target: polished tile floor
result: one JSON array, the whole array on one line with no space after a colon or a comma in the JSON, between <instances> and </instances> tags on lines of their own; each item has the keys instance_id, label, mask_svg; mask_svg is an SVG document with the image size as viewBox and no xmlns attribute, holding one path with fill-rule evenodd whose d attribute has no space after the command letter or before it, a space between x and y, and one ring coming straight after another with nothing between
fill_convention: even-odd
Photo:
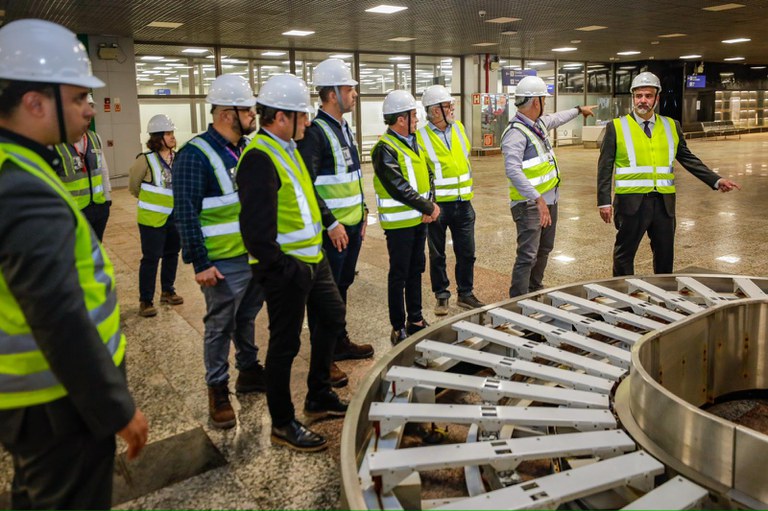
<instances>
[{"instance_id":1,"label":"polished tile floor","mask_svg":"<svg viewBox=\"0 0 768 511\"><path fill-rule=\"evenodd\" d=\"M341 420L319 422L312 426L331 440L328 452L304 455L269 445L269 422L264 395L234 398L239 420L236 429L218 431L208 426L206 389L203 378L202 341L204 302L189 266L181 266L176 284L186 303L177 307L161 306L157 318L139 318L137 282L140 248L135 218L135 200L124 190L116 190L105 244L117 269L124 330L128 338L128 375L135 397L151 423L150 445L142 461L118 465L116 506L128 509L157 509L336 508L339 504L340 480L338 469ZM689 141L690 148L717 172L742 184L743 190L725 195L712 191L685 171L678 169L676 269L699 267L721 272L764 276L768 274L768 237L765 232L768 197L768 134L754 134L736 138ZM596 206L596 164L599 151L578 146L556 149L562 172L562 190L556 243L546 274L546 286L609 277L615 228L600 221ZM474 160L477 258L474 289L479 299L488 303L505 300L515 253L515 230L508 206L502 157L494 156ZM372 215L359 266L359 276L349 293L348 328L354 341L373 343L379 356L389 348L389 328L386 303L387 258L384 234ZM308 364L308 342L304 344L293 370L293 397L298 410L302 408ZM350 375L350 385L339 393L349 399L373 362L359 361L339 363ZM0 452L0 495L9 488L11 475L10 459ZM435 303L426 273L423 282L425 316L429 322L437 321L432 312ZM651 273L650 250L645 242L636 259L637 274ZM267 337L266 307L257 316L257 344L264 349ZM368 205L375 206L370 165L364 167ZM452 299L450 313L460 312Z\"/></svg>"}]
</instances>

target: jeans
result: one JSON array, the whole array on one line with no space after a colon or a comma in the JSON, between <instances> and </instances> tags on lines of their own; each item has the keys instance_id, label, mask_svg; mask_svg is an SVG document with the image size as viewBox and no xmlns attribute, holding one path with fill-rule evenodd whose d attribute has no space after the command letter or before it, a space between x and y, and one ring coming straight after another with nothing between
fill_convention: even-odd
<instances>
[{"instance_id":1,"label":"jeans","mask_svg":"<svg viewBox=\"0 0 768 511\"><path fill-rule=\"evenodd\" d=\"M549 255L554 246L558 207L556 203L548 206L552 221L551 225L545 228L541 227L540 216L537 205L532 200L522 203L518 203L511 208L512 215L516 225L517 233L517 252L512 274L511 286L508 293L511 298L535 291L543 288L543 279Z\"/></svg>"},{"instance_id":2,"label":"jeans","mask_svg":"<svg viewBox=\"0 0 768 511\"><path fill-rule=\"evenodd\" d=\"M456 258L455 273L458 295L463 297L473 293L473 273L475 260L475 243L474 234L475 212L470 201L439 202L441 210L437 221L428 224L428 241L430 261L430 274L432 286L432 290L437 298L448 298L452 295L449 290L450 282L447 275L445 250L446 238L446 230L450 227L454 253Z\"/></svg>"},{"instance_id":3,"label":"jeans","mask_svg":"<svg viewBox=\"0 0 768 511\"><path fill-rule=\"evenodd\" d=\"M110 213L111 200L101 204L91 203L80 211L87 219L96 234L99 241L103 241L103 237Z\"/></svg>"},{"instance_id":4,"label":"jeans","mask_svg":"<svg viewBox=\"0 0 768 511\"><path fill-rule=\"evenodd\" d=\"M308 397L319 395L330 390L330 370L334 345L345 326L346 309L332 276L327 259L323 258L318 264L308 264L293 258L292 271L282 274L272 272L262 276L269 316L270 336L266 362L267 402L273 426L280 428L295 418L295 410L292 402L290 386L292 364L300 348L305 307L312 326L310 336L311 348L309 370L307 379Z\"/></svg>"},{"instance_id":5,"label":"jeans","mask_svg":"<svg viewBox=\"0 0 768 511\"><path fill-rule=\"evenodd\" d=\"M204 318L205 331L204 336L204 359L206 370L206 383L210 386L228 384L229 355L230 341L234 342L235 348L236 367L240 370L251 370L258 364L258 349L255 344L254 320L264 301L263 288L253 279L246 255L235 258L213 261L214 266L224 275L225 280L219 280L215 286L201 288L206 300L207 313Z\"/></svg>"},{"instance_id":6,"label":"jeans","mask_svg":"<svg viewBox=\"0 0 768 511\"><path fill-rule=\"evenodd\" d=\"M422 303L421 276L426 267L425 246L427 231L427 224L420 224L413 227L385 230L390 267L388 277L388 302L390 322L393 328L397 330L405 327L407 309L407 322L414 323L422 321ZM405 295L405 307L403 301L403 295Z\"/></svg>"},{"instance_id":7,"label":"jeans","mask_svg":"<svg viewBox=\"0 0 768 511\"><path fill-rule=\"evenodd\" d=\"M178 231L171 215L162 227L152 227L139 224L139 229L141 241L142 255L139 271L139 300L143 302L152 303L155 293L157 271L161 257L162 259L162 266L160 278L162 291L172 293L176 290L174 286L178 264L178 257L180 249L180 241Z\"/></svg>"}]
</instances>

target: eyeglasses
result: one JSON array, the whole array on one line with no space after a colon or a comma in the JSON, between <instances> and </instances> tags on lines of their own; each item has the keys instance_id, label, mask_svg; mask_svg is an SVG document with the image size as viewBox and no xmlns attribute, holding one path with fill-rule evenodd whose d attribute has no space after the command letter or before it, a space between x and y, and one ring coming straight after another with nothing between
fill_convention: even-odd
<instances>
[{"instance_id":1,"label":"eyeglasses","mask_svg":"<svg viewBox=\"0 0 768 511\"><path fill-rule=\"evenodd\" d=\"M234 108L229 108L222 111L234 111L238 113L242 112L247 113L251 113L255 114L257 112L256 111L255 107L232 107Z\"/></svg>"}]
</instances>

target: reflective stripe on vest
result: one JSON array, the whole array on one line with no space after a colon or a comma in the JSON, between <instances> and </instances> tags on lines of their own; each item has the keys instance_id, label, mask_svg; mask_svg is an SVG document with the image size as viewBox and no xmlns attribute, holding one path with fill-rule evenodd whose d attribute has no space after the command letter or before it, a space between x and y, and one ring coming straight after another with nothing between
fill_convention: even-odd
<instances>
[{"instance_id":1,"label":"reflective stripe on vest","mask_svg":"<svg viewBox=\"0 0 768 511\"><path fill-rule=\"evenodd\" d=\"M200 222L208 257L212 261L236 257L247 253L240 233L239 222L240 205L239 198L230 173L221 157L207 141L198 136L187 142L199 149L207 158L213 170L222 193L222 196L207 197L203 199L200 215Z\"/></svg>"},{"instance_id":2,"label":"reflective stripe on vest","mask_svg":"<svg viewBox=\"0 0 768 511\"><path fill-rule=\"evenodd\" d=\"M385 144L394 149L396 152L400 168L411 187L425 199L429 197L430 187L428 165L423 152L417 153L412 150L396 137L386 132L379 140L372 150L371 154L379 144ZM374 187L376 191L379 217L382 228L387 229L395 229L415 226L421 223L422 213L398 201L393 199L381 183L378 176L374 175Z\"/></svg>"},{"instance_id":3,"label":"reflective stripe on vest","mask_svg":"<svg viewBox=\"0 0 768 511\"><path fill-rule=\"evenodd\" d=\"M54 147L62 159L65 175L60 178L68 192L74 197L79 209L83 209L92 203L101 204L107 202L104 194L103 175L104 160L101 145L97 136L90 129L86 133L86 146L84 150L84 156L87 162L88 169L81 168L80 156L74 146L70 144L59 144Z\"/></svg>"},{"instance_id":4,"label":"reflective stripe on vest","mask_svg":"<svg viewBox=\"0 0 768 511\"><path fill-rule=\"evenodd\" d=\"M536 156L522 161L522 169L523 173L533 187L541 194L553 189L559 184L560 178L554 151L546 148L539 137L531 131L529 127L519 122L511 122L502 135L502 141L509 129L517 129L525 135L529 144L536 150ZM509 200L514 201L527 200L514 186L509 178Z\"/></svg>"},{"instance_id":5,"label":"reflective stripe on vest","mask_svg":"<svg viewBox=\"0 0 768 511\"><path fill-rule=\"evenodd\" d=\"M152 177L152 183L142 182L138 199L137 220L139 224L152 227L161 227L167 222L168 216L173 212L173 193L171 189L165 187L164 175L162 169L162 163L158 153L153 152L145 155Z\"/></svg>"},{"instance_id":6,"label":"reflective stripe on vest","mask_svg":"<svg viewBox=\"0 0 768 511\"><path fill-rule=\"evenodd\" d=\"M313 122L317 124L324 133L331 146L331 151L334 159L335 171L334 175L318 175L315 181L315 187L319 196L323 198L326 204L333 214L337 221L345 225L358 225L363 218L364 208L363 202L362 173L360 167L351 171L346 162L341 144L333 130L325 120L316 117Z\"/></svg>"},{"instance_id":7,"label":"reflective stripe on vest","mask_svg":"<svg viewBox=\"0 0 768 511\"><path fill-rule=\"evenodd\" d=\"M441 138L428 126L419 129L416 134L417 140L421 148L426 151L428 161L434 172L435 197L437 202L447 202L461 200L471 200L473 196L473 183L469 156L470 146L463 125L457 120L451 130L451 148L447 147Z\"/></svg>"},{"instance_id":8,"label":"reflective stripe on vest","mask_svg":"<svg viewBox=\"0 0 768 511\"><path fill-rule=\"evenodd\" d=\"M294 150L293 159L270 135L258 134L245 150L257 150L267 155L275 166L281 185L278 190L277 205L277 242L284 253L307 263L316 263L322 261L322 228L320 212L311 178L298 151ZM252 264L258 262L251 257Z\"/></svg>"},{"instance_id":9,"label":"reflective stripe on vest","mask_svg":"<svg viewBox=\"0 0 768 511\"><path fill-rule=\"evenodd\" d=\"M667 117L657 115L650 139L631 115L629 115L613 120L617 135L615 163L615 194L626 194L648 193L654 191L664 194L675 194L674 173L674 161L679 140L677 133Z\"/></svg>"},{"instance_id":10,"label":"reflective stripe on vest","mask_svg":"<svg viewBox=\"0 0 768 511\"><path fill-rule=\"evenodd\" d=\"M73 212L76 221L75 238L75 269L83 292L82 296L89 315L115 365L119 365L123 360L125 349L125 339L120 329L120 314L114 282L114 270L107 256L88 223L79 211L79 207L47 163L37 154L25 148L11 144L0 144L0 168L9 161L43 181L57 192ZM31 330L17 301L8 288L4 277L0 272L0 409L16 409L50 402L67 395L67 391L56 378L38 347Z\"/></svg>"}]
</instances>

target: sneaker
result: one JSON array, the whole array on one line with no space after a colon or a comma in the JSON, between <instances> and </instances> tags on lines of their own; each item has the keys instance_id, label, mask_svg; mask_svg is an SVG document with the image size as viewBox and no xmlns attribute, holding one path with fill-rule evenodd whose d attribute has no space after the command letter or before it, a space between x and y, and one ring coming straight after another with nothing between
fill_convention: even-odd
<instances>
[{"instance_id":1,"label":"sneaker","mask_svg":"<svg viewBox=\"0 0 768 511\"><path fill-rule=\"evenodd\" d=\"M153 317L157 315L157 310L154 306L152 302L148 302L140 301L139 316L144 317Z\"/></svg>"},{"instance_id":2,"label":"sneaker","mask_svg":"<svg viewBox=\"0 0 768 511\"><path fill-rule=\"evenodd\" d=\"M437 298L437 302L433 312L437 316L444 316L448 314L449 298Z\"/></svg>"},{"instance_id":3,"label":"sneaker","mask_svg":"<svg viewBox=\"0 0 768 511\"><path fill-rule=\"evenodd\" d=\"M408 335L412 335L419 331L424 329L430 325L424 318L421 322L421 325L409 322L406 323L406 331Z\"/></svg>"},{"instance_id":4,"label":"sneaker","mask_svg":"<svg viewBox=\"0 0 768 511\"><path fill-rule=\"evenodd\" d=\"M271 441L273 444L286 446L292 449L304 452L315 452L323 450L327 447L327 440L318 434L313 432L293 418L289 423L281 427L272 427L271 434Z\"/></svg>"},{"instance_id":5,"label":"sneaker","mask_svg":"<svg viewBox=\"0 0 768 511\"><path fill-rule=\"evenodd\" d=\"M339 368L335 362L331 364L330 371L330 385L335 388L342 388L348 384L348 377L346 373Z\"/></svg>"},{"instance_id":6,"label":"sneaker","mask_svg":"<svg viewBox=\"0 0 768 511\"><path fill-rule=\"evenodd\" d=\"M174 291L174 292L165 291L161 293L160 303L174 305L179 305L184 303L184 299Z\"/></svg>"},{"instance_id":7,"label":"sneaker","mask_svg":"<svg viewBox=\"0 0 768 511\"><path fill-rule=\"evenodd\" d=\"M263 367L258 363L254 368L247 370L241 370L239 372L235 387L236 392L241 394L257 392L266 392L266 386Z\"/></svg>"},{"instance_id":8,"label":"sneaker","mask_svg":"<svg viewBox=\"0 0 768 511\"><path fill-rule=\"evenodd\" d=\"M393 329L390 336L391 344L394 346L405 340L408 336L405 328L398 329Z\"/></svg>"},{"instance_id":9,"label":"sneaker","mask_svg":"<svg viewBox=\"0 0 768 511\"><path fill-rule=\"evenodd\" d=\"M328 391L323 393L315 395L311 397L308 395L305 400L304 409L305 416L312 420L316 420L327 417L343 417L346 413L348 407L348 403L340 399L338 395L332 391Z\"/></svg>"},{"instance_id":10,"label":"sneaker","mask_svg":"<svg viewBox=\"0 0 768 511\"><path fill-rule=\"evenodd\" d=\"M235 413L230 403L228 385L223 383L222 385L212 386L208 386L209 404L209 413L212 425L217 428L224 429L228 429L234 427L236 423L236 418Z\"/></svg>"},{"instance_id":11,"label":"sneaker","mask_svg":"<svg viewBox=\"0 0 768 511\"><path fill-rule=\"evenodd\" d=\"M459 297L457 301L457 305L465 309L473 309L482 307L486 305L475 297L471 292L470 294Z\"/></svg>"},{"instance_id":12,"label":"sneaker","mask_svg":"<svg viewBox=\"0 0 768 511\"><path fill-rule=\"evenodd\" d=\"M344 338L337 341L333 357L333 361L339 361L353 359L364 359L372 357L374 354L374 350L371 344L357 344L352 342L346 334Z\"/></svg>"}]
</instances>

